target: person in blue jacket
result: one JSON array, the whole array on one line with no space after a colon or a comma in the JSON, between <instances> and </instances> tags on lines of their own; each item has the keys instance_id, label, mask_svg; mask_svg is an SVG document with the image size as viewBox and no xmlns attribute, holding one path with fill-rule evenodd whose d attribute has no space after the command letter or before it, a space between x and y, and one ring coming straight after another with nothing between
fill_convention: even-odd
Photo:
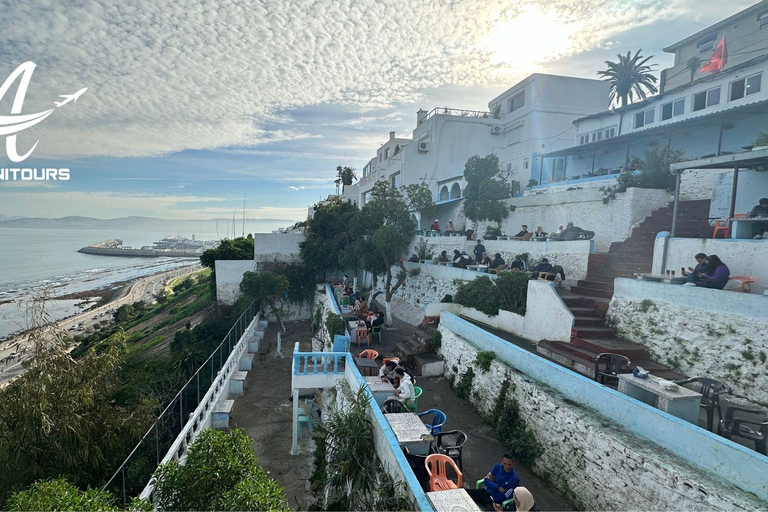
<instances>
[{"instance_id":1,"label":"person in blue jacket","mask_svg":"<svg viewBox=\"0 0 768 512\"><path fill-rule=\"evenodd\" d=\"M512 498L514 489L519 485L519 478L513 469L514 462L510 454L505 453L502 457L501 462L494 465L490 472L485 477L483 483L485 489L475 489L466 491L475 502L486 510L494 510L493 504L501 504L508 499Z\"/></svg>"}]
</instances>

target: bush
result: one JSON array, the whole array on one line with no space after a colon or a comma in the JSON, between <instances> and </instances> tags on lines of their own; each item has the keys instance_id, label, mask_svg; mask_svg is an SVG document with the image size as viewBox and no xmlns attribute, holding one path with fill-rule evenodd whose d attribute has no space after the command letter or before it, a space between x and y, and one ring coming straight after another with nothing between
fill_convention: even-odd
<instances>
[{"instance_id":1,"label":"bush","mask_svg":"<svg viewBox=\"0 0 768 512\"><path fill-rule=\"evenodd\" d=\"M442 335L440 331L435 331L431 336L429 342L432 350L436 352L441 347L442 341Z\"/></svg>"},{"instance_id":2,"label":"bush","mask_svg":"<svg viewBox=\"0 0 768 512\"><path fill-rule=\"evenodd\" d=\"M269 479L266 474L257 464L257 459L251 447L252 440L240 428L228 433L207 428L189 448L185 464L174 461L164 464L157 469L153 478L155 485L155 502L160 510L283 510L287 509L283 489L274 481Z\"/></svg>"},{"instance_id":3,"label":"bush","mask_svg":"<svg viewBox=\"0 0 768 512\"><path fill-rule=\"evenodd\" d=\"M485 233L483 238L487 240L496 240L500 236L502 236L502 232L500 226L492 226L490 225L486 227Z\"/></svg>"},{"instance_id":4,"label":"bush","mask_svg":"<svg viewBox=\"0 0 768 512\"><path fill-rule=\"evenodd\" d=\"M678 149L671 149L666 147L660 150L656 149L645 151L643 159L634 157L630 167L619 174L616 185L612 187L600 187L604 195L603 202L607 203L616 198L616 194L625 192L630 187L640 188L674 190L676 178L670 171L670 164L683 160L684 152Z\"/></svg>"},{"instance_id":5,"label":"bush","mask_svg":"<svg viewBox=\"0 0 768 512\"><path fill-rule=\"evenodd\" d=\"M26 489L15 493L9 499L5 508L11 511L80 511L84 510L113 511L121 510L115 505L115 497L108 492L90 488L86 491L82 491L64 479L54 479L56 480L38 481Z\"/></svg>"},{"instance_id":6,"label":"bush","mask_svg":"<svg viewBox=\"0 0 768 512\"><path fill-rule=\"evenodd\" d=\"M496 279L496 292L498 296L499 308L508 311L522 315L526 314L527 294L527 289L530 278L528 274L524 272L501 272Z\"/></svg>"},{"instance_id":7,"label":"bush","mask_svg":"<svg viewBox=\"0 0 768 512\"><path fill-rule=\"evenodd\" d=\"M485 314L491 316L498 315L499 309L499 300L494 283L489 277L483 276L462 285L457 292L454 299L456 303L479 310Z\"/></svg>"},{"instance_id":8,"label":"bush","mask_svg":"<svg viewBox=\"0 0 768 512\"><path fill-rule=\"evenodd\" d=\"M441 303L453 303L454 300L453 295L449 294L447 294L441 299Z\"/></svg>"},{"instance_id":9,"label":"bush","mask_svg":"<svg viewBox=\"0 0 768 512\"><path fill-rule=\"evenodd\" d=\"M476 366L477 365L485 372L489 371L490 369L491 362L496 359L496 354L492 351L482 351L477 354L475 361Z\"/></svg>"},{"instance_id":10,"label":"bush","mask_svg":"<svg viewBox=\"0 0 768 512\"><path fill-rule=\"evenodd\" d=\"M757 136L753 144L755 146L768 146L768 133L762 132L760 132Z\"/></svg>"},{"instance_id":11,"label":"bush","mask_svg":"<svg viewBox=\"0 0 768 512\"><path fill-rule=\"evenodd\" d=\"M431 245L423 238L421 238L415 247L415 252L419 260L427 260L432 258L433 254L431 250Z\"/></svg>"},{"instance_id":12,"label":"bush","mask_svg":"<svg viewBox=\"0 0 768 512\"><path fill-rule=\"evenodd\" d=\"M331 343L335 335L343 335L345 331L345 325L343 320L341 316L332 313L328 313L326 317L325 325L329 335Z\"/></svg>"},{"instance_id":13,"label":"bush","mask_svg":"<svg viewBox=\"0 0 768 512\"><path fill-rule=\"evenodd\" d=\"M528 184L527 182L527 187L531 187L538 186L539 182L537 180L533 179L529 179Z\"/></svg>"}]
</instances>

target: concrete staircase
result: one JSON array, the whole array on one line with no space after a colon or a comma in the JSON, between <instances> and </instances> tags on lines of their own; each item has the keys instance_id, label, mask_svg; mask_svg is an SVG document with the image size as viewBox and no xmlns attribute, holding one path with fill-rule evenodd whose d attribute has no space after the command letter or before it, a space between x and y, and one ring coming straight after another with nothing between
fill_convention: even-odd
<instances>
[{"instance_id":1,"label":"concrete staircase","mask_svg":"<svg viewBox=\"0 0 768 512\"><path fill-rule=\"evenodd\" d=\"M633 230L630 237L622 242L616 242L611 245L608 253L591 254L589 258L587 279L579 280L569 291L559 293L575 317L574 326L570 343L555 341L541 341L537 347L538 352L563 365L590 377L594 375L594 361L599 353L610 352L627 356L632 363L632 367L641 366L662 378L679 379L685 376L664 365L652 361L648 350L645 346L619 339L614 328L605 326L605 318L614 289L614 278L619 277L633 278L636 272L651 272L655 237L658 232L671 230L672 204L655 211ZM677 236L695 238L706 235L708 227L707 220L709 209L709 200L681 202L678 215Z\"/></svg>"},{"instance_id":2,"label":"concrete staircase","mask_svg":"<svg viewBox=\"0 0 768 512\"><path fill-rule=\"evenodd\" d=\"M423 326L415 329L411 337L402 339L395 344L394 353L416 376L426 375L432 372L422 371L425 367L442 361L431 353L430 339L433 333L437 330L435 326Z\"/></svg>"}]
</instances>

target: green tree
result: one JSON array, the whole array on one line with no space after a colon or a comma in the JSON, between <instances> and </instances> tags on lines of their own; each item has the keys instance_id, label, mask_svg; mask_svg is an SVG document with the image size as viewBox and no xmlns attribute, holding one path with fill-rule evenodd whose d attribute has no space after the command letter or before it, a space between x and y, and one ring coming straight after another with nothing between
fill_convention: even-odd
<instances>
[{"instance_id":1,"label":"green tree","mask_svg":"<svg viewBox=\"0 0 768 512\"><path fill-rule=\"evenodd\" d=\"M492 153L484 157L476 155L469 158L465 165L464 175L467 185L465 189L464 212L466 217L475 223L485 220L494 222L499 226L504 218L508 216L510 212L514 210L514 206L506 205L503 201L512 196L512 187L508 180L508 173L500 169L498 157Z\"/></svg>"},{"instance_id":2,"label":"green tree","mask_svg":"<svg viewBox=\"0 0 768 512\"><path fill-rule=\"evenodd\" d=\"M14 493L9 499L5 509L11 511L118 511L115 498L111 493L92 488L82 491L64 479L56 479L54 480L40 481L21 491Z\"/></svg>"},{"instance_id":3,"label":"green tree","mask_svg":"<svg viewBox=\"0 0 768 512\"><path fill-rule=\"evenodd\" d=\"M211 268L215 273L215 260L252 260L254 257L254 242L253 238L250 234L247 238L239 237L232 240L228 239L224 239L217 248L204 251L200 258L202 267Z\"/></svg>"},{"instance_id":4,"label":"green tree","mask_svg":"<svg viewBox=\"0 0 768 512\"><path fill-rule=\"evenodd\" d=\"M632 102L635 96L640 99L645 99L648 94L654 94L658 92L656 85L658 79L651 73L653 65L646 64L653 56L643 58L639 49L633 57L628 50L626 56L618 54L618 62L604 61L608 69L596 72L602 79L608 81L610 85L609 102L618 101L620 107L626 106L628 102Z\"/></svg>"},{"instance_id":5,"label":"green tree","mask_svg":"<svg viewBox=\"0 0 768 512\"><path fill-rule=\"evenodd\" d=\"M313 218L308 220L304 241L299 244L301 258L305 266L318 276L325 280L329 271L339 270L343 268L340 256L343 250L351 243L350 231L350 222L359 212L358 208L350 203L338 201L327 205L318 205L315 209Z\"/></svg>"},{"instance_id":6,"label":"green tree","mask_svg":"<svg viewBox=\"0 0 768 512\"><path fill-rule=\"evenodd\" d=\"M269 308L269 312L277 318L281 325L282 330L285 331L283 320L286 314L286 304L285 302L290 284L286 277L271 271L265 271L263 272L245 272L242 280L240 284L240 290L245 294L260 302L263 308Z\"/></svg>"},{"instance_id":7,"label":"green tree","mask_svg":"<svg viewBox=\"0 0 768 512\"><path fill-rule=\"evenodd\" d=\"M356 178L357 179L356 171L353 167L345 166L337 166L337 179L345 186L353 185L352 184Z\"/></svg>"},{"instance_id":8,"label":"green tree","mask_svg":"<svg viewBox=\"0 0 768 512\"><path fill-rule=\"evenodd\" d=\"M410 184L400 188L408 211L419 212L422 219L431 219L435 211L435 204L433 200L432 194L428 186L424 183L418 184Z\"/></svg>"},{"instance_id":9,"label":"green tree","mask_svg":"<svg viewBox=\"0 0 768 512\"><path fill-rule=\"evenodd\" d=\"M252 441L241 428L225 433L211 428L201 432L197 439L191 444L184 464L174 461L161 465L156 471L152 480L155 486L155 502L159 510L287 510L284 492L277 482L269 479L266 474L257 464L257 458L251 447Z\"/></svg>"},{"instance_id":10,"label":"green tree","mask_svg":"<svg viewBox=\"0 0 768 512\"><path fill-rule=\"evenodd\" d=\"M402 258L409 246L415 230L415 224L411 219L405 199L399 190L394 189L384 182L378 182L371 191L371 199L350 222L350 232L353 241L342 254L344 261L355 262L354 266L368 270L375 276L383 275L385 287L385 303L387 322L391 323L392 319L390 303L394 294L405 282L407 275ZM395 277L392 273L393 265L398 265L400 270Z\"/></svg>"}]
</instances>

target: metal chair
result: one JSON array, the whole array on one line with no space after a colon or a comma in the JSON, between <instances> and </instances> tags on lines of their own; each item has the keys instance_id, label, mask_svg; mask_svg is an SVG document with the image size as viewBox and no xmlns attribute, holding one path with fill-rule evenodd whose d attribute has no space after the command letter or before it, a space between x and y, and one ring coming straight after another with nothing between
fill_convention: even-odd
<instances>
[{"instance_id":1,"label":"metal chair","mask_svg":"<svg viewBox=\"0 0 768 512\"><path fill-rule=\"evenodd\" d=\"M425 423L426 428L428 429L433 436L435 436L441 432L441 429L447 420L446 415L442 411L435 409L430 409L422 413L418 413L418 417L423 417L431 414L433 415L431 423Z\"/></svg>"},{"instance_id":2,"label":"metal chair","mask_svg":"<svg viewBox=\"0 0 768 512\"><path fill-rule=\"evenodd\" d=\"M403 402L395 398L391 398L386 400L381 408L381 411L386 414L391 413L405 413L410 412Z\"/></svg>"},{"instance_id":3,"label":"metal chair","mask_svg":"<svg viewBox=\"0 0 768 512\"><path fill-rule=\"evenodd\" d=\"M729 440L733 435L754 441L755 445L755 450L764 455L768 455L767 451L768 427L768 409L762 408L756 408L733 404L726 407L725 414L720 421L718 432Z\"/></svg>"},{"instance_id":4,"label":"metal chair","mask_svg":"<svg viewBox=\"0 0 768 512\"><path fill-rule=\"evenodd\" d=\"M463 475L452 459L446 455L438 454L431 454L425 458L425 465L429 478L429 492L457 489L463 488ZM448 465L452 468L458 478L456 482L451 481L448 477L447 471Z\"/></svg>"},{"instance_id":5,"label":"metal chair","mask_svg":"<svg viewBox=\"0 0 768 512\"><path fill-rule=\"evenodd\" d=\"M462 448L467 440L467 436L462 430L452 430L454 431L440 432L436 437L432 452L447 455L457 463L459 469L463 471L462 456Z\"/></svg>"},{"instance_id":6,"label":"metal chair","mask_svg":"<svg viewBox=\"0 0 768 512\"><path fill-rule=\"evenodd\" d=\"M719 398L721 394L732 394L732 389L724 383L714 379L697 377L684 380L675 381L676 384L686 387L702 394L700 407L706 410L707 418L707 430L712 431L714 410L718 410L719 420L722 420L722 412L720 408Z\"/></svg>"},{"instance_id":7,"label":"metal chair","mask_svg":"<svg viewBox=\"0 0 768 512\"><path fill-rule=\"evenodd\" d=\"M604 385L606 379L618 381L617 375L620 373L628 373L629 367L631 363L629 358L620 354L608 353L601 353L595 358L594 375L594 379ZM601 362L604 362L604 366L601 370Z\"/></svg>"}]
</instances>

